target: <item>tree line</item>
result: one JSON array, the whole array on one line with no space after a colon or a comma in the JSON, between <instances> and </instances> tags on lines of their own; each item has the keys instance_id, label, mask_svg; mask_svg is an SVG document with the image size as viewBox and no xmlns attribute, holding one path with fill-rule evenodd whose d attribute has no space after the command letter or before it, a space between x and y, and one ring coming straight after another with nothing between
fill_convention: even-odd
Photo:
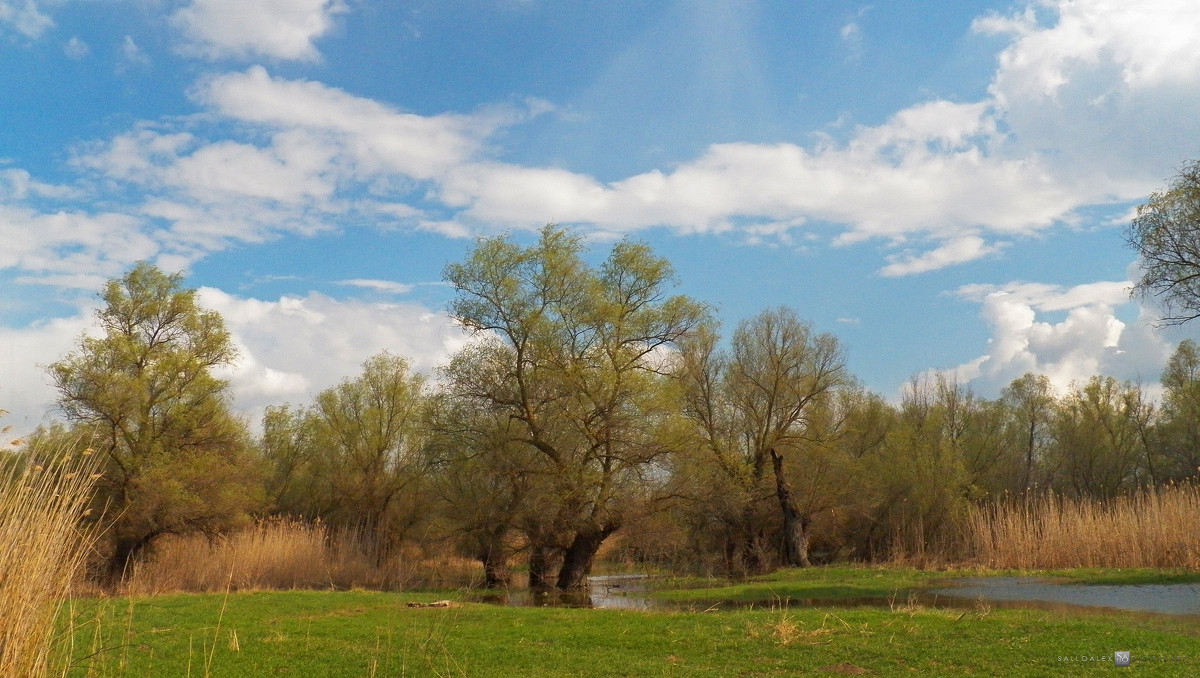
<instances>
[{"instance_id":1,"label":"tree line","mask_svg":"<svg viewBox=\"0 0 1200 678\"><path fill-rule=\"evenodd\" d=\"M86 447L104 459L91 516L105 524L101 576L115 582L164 535L194 532L218 535L268 515L294 516L365 534L380 562L406 549L454 550L482 563L487 586L507 586L519 566L536 587L579 588L606 544L619 557L690 569L746 574L834 559L877 560L951 541L971 506L1051 491L1078 498L1108 499L1149 486L1190 481L1200 473L1200 347L1182 341L1162 375L1163 398L1155 405L1140 385L1099 375L1057 394L1044 376L1025 374L994 399L983 399L945 373L915 376L895 403L867 390L847 370L837 337L817 331L790 308L767 309L740 322L726 340L705 303L674 293L672 265L641 243L621 240L598 266L586 263L581 237L551 224L527 247L506 236L479 239L464 261L447 265L443 276L456 292L448 311L473 338L430 379L414 373L405 357L383 352L364 362L360 373L302 403L267 407L258 436L232 413L229 385L212 372L237 360L236 351L218 313L200 308L182 279L143 262L103 287L97 335L81 337L76 349L49 367L66 423L40 429L8 463L34 463L49 450Z\"/></svg>"}]
</instances>

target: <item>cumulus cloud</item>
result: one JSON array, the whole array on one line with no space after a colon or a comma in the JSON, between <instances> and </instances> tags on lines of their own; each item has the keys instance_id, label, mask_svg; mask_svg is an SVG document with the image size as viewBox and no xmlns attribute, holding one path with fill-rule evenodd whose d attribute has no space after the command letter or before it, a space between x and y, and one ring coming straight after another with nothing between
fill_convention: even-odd
<instances>
[{"instance_id":1,"label":"cumulus cloud","mask_svg":"<svg viewBox=\"0 0 1200 678\"><path fill-rule=\"evenodd\" d=\"M230 380L235 409L256 424L267 404L307 403L315 393L359 373L363 361L384 350L406 357L414 370L429 374L467 341L465 333L447 316L415 303L371 303L355 299L339 300L315 293L268 300L236 296L215 288L203 287L196 292L199 305L221 313L241 356L235 365L219 370L219 376ZM23 436L45 420L45 415L52 412L56 395L43 368L75 348L80 335L93 326L92 304L72 316L43 321L24 327L0 327L0 344L6 348L0 359L0 409L9 410L0 425L13 425L15 434Z\"/></svg>"},{"instance_id":2,"label":"cumulus cloud","mask_svg":"<svg viewBox=\"0 0 1200 678\"><path fill-rule=\"evenodd\" d=\"M357 300L337 300L314 292L303 297L285 296L272 300L239 297L214 288L203 287L198 290L198 301L206 307L221 313L242 355L237 364L222 374L231 381L238 408L257 422L264 406L286 402L307 403L316 392L359 374L363 361L385 349L408 359L413 369L428 374L466 343L466 334L447 316L415 303L374 303Z\"/></svg>"},{"instance_id":3,"label":"cumulus cloud","mask_svg":"<svg viewBox=\"0 0 1200 678\"><path fill-rule=\"evenodd\" d=\"M1011 42L1000 54L988 98L968 103L934 99L898 111L882 124L853 127L842 138L819 136L810 144L725 142L674 165L607 182L571 168L528 166L500 160L491 142L498 131L547 111L542 103L421 116L314 81L275 77L261 66L203 77L190 94L207 116L148 122L77 153L77 166L102 180L135 187L133 202L92 217L75 200L56 210L11 203L5 208L27 223L75 218L111 230L76 256L115 261L125 256L105 248L132 237L170 261L185 264L239 241L260 242L284 234L311 234L349 222L401 224L459 237L487 229L529 227L550 221L576 225L606 237L661 226L684 234L742 230L748 242L786 242L798 224L840 246L878 238L893 248L879 268L884 276L912 275L995 255L1016 239L1079 220L1083 206L1123 204L1147 193L1181 160L1180 139L1200 139L1200 71L1189 67L1200 53L1200 15L1180 0L1155 0L1130 8L1099 0L1045 0L1027 11L981 18L976 31L1010 36ZM212 50L259 49L282 58L308 58L341 3L312 0L239 2L235 12L226 0L202 0L181 8L175 20L200 35L224 36L203 41ZM268 17L295 40L289 43L265 28L253 44L222 27L227 20L261 29ZM64 250L25 243L16 252Z\"/></svg>"},{"instance_id":4,"label":"cumulus cloud","mask_svg":"<svg viewBox=\"0 0 1200 678\"><path fill-rule=\"evenodd\" d=\"M75 347L76 341L91 321L90 310L85 308L77 315L40 321L29 326L17 328L0 326L0 346L4 346L4 351L0 352L0 408L9 412L0 421L0 427L12 426L14 435L25 436L40 424L50 422L47 416L52 410L56 396L52 382L43 367L58 360Z\"/></svg>"},{"instance_id":5,"label":"cumulus cloud","mask_svg":"<svg viewBox=\"0 0 1200 678\"><path fill-rule=\"evenodd\" d=\"M6 25L19 34L28 38L38 38L49 28L54 25L53 20L39 9L37 0L0 0L0 26Z\"/></svg>"},{"instance_id":6,"label":"cumulus cloud","mask_svg":"<svg viewBox=\"0 0 1200 678\"><path fill-rule=\"evenodd\" d=\"M260 56L284 60L314 61L320 56L313 42L334 29L334 16L348 10L341 0L193 0L172 15L172 23L182 31L187 40L183 52L211 59L230 57L243 58Z\"/></svg>"},{"instance_id":7,"label":"cumulus cloud","mask_svg":"<svg viewBox=\"0 0 1200 678\"><path fill-rule=\"evenodd\" d=\"M997 391L1026 372L1045 374L1058 389L1065 389L1073 382L1081 382L1099 373L1134 380L1155 380L1171 351L1171 345L1154 330L1149 315L1142 310L1135 322L1128 324L1116 317L1116 310L1129 303L1129 281L1103 281L1068 287L1016 281L1005 285L972 284L961 287L955 292L960 298L980 303L980 313L993 332L984 354L957 367L954 371L960 379L972 382L986 391ZM1048 314L1063 316L1057 322L1047 319Z\"/></svg>"},{"instance_id":8,"label":"cumulus cloud","mask_svg":"<svg viewBox=\"0 0 1200 678\"><path fill-rule=\"evenodd\" d=\"M1093 200L1096 192L1129 198L1144 194L1163 179L1163 174L1197 149L1179 143L1200 136L1200 121L1194 113L1200 108L1200 72L1194 67L1200 58L1200 14L1189 0L1159 0L1136 4L1091 0L1045 0L1011 16L990 15L974 22L977 32L1011 35L1013 41L1001 52L990 90L1010 130L1014 153L1041 153L1063 180L1093 186Z\"/></svg>"}]
</instances>

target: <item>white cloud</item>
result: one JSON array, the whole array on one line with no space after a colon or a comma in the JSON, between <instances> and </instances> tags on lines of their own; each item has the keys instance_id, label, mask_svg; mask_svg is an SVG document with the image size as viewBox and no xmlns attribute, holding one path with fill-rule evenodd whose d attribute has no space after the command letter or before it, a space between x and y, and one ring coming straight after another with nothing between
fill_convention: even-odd
<instances>
[{"instance_id":1,"label":"white cloud","mask_svg":"<svg viewBox=\"0 0 1200 678\"><path fill-rule=\"evenodd\" d=\"M1098 373L1138 381L1156 379L1171 350L1171 345L1154 330L1148 314L1141 310L1136 323L1128 324L1115 317L1115 309L1129 302L1127 281L1103 281L1066 288L1046 284L1015 282L1001 286L977 284L960 287L957 296L980 303L982 315L993 332L984 355L960 365L955 371L961 379L973 382L986 391L996 391L1026 372L1045 374L1058 389L1065 389L1073 382L1082 382ZM1044 314L1065 312L1065 317L1056 322L1038 318Z\"/></svg>"},{"instance_id":2,"label":"white cloud","mask_svg":"<svg viewBox=\"0 0 1200 678\"><path fill-rule=\"evenodd\" d=\"M82 59L90 54L90 48L88 44L77 36L72 36L64 45L64 54L69 58L76 60Z\"/></svg>"},{"instance_id":3,"label":"white cloud","mask_svg":"<svg viewBox=\"0 0 1200 678\"><path fill-rule=\"evenodd\" d=\"M26 37L35 39L41 36L46 30L54 25L53 20L41 11L36 0L0 0L0 26L7 25L20 34Z\"/></svg>"},{"instance_id":4,"label":"white cloud","mask_svg":"<svg viewBox=\"0 0 1200 678\"><path fill-rule=\"evenodd\" d=\"M975 30L1012 36L1000 56L988 99L972 102L926 101L897 112L881 125L853 127L845 138L819 137L810 145L733 142L713 145L697 157L608 183L569 168L529 166L500 161L488 142L498 130L546 111L543 103L463 114L417 115L313 81L275 78L260 66L203 78L190 94L209 116L144 124L78 156L78 166L139 188L141 204L125 206L126 230L157 231L159 254L185 263L237 241L259 242L284 233L315 233L348 220L398 223L459 237L487 229L532 227L553 220L609 237L651 227L668 227L680 233L744 231L748 241L786 243L797 224L813 234L824 228L840 246L878 237L894 248L880 270L883 275L912 275L992 255L1014 239L1078 220L1081 207L1129 202L1155 187L1189 152L1181 140L1200 139L1200 70L1191 68L1200 52L1200 12L1174 0L1138 3L1136 10L1102 0L1046 1L1025 12L979 19ZM339 2L240 2L247 27L274 11L309 30L304 46L323 33ZM175 16L196 27L232 0L193 2Z\"/></svg>"},{"instance_id":5,"label":"white cloud","mask_svg":"<svg viewBox=\"0 0 1200 678\"><path fill-rule=\"evenodd\" d=\"M449 114L426 116L404 113L372 100L355 96L317 82L273 78L261 67L255 66L242 73L231 73L204 80L193 94L196 99L228 117L277 129L304 129L330 135L341 147L342 153L352 160L361 178L383 173L394 173L421 180L434 178L466 162L478 151L483 140L501 124L512 121L511 115L490 113L476 116Z\"/></svg>"},{"instance_id":6,"label":"white cloud","mask_svg":"<svg viewBox=\"0 0 1200 678\"><path fill-rule=\"evenodd\" d=\"M286 60L314 61L320 56L313 42L330 32L334 26L334 16L348 10L341 0L194 0L172 14L172 23L183 32L188 41L183 48L183 52L211 59L265 57Z\"/></svg>"},{"instance_id":7,"label":"white cloud","mask_svg":"<svg viewBox=\"0 0 1200 678\"><path fill-rule=\"evenodd\" d=\"M359 373L363 361L385 349L408 359L414 370L429 374L467 341L464 333L447 316L415 303L373 303L356 300L337 300L313 292L304 297L286 296L272 301L238 297L207 286L197 291L200 304L221 313L243 356L224 376L231 380L238 408L256 421L265 405L287 402L307 403L315 393Z\"/></svg>"},{"instance_id":8,"label":"white cloud","mask_svg":"<svg viewBox=\"0 0 1200 678\"><path fill-rule=\"evenodd\" d=\"M0 408L9 411L0 421L0 427L12 425L14 435L25 436L40 424L49 423L46 415L54 405L56 393L44 366L58 360L75 347L76 340L92 320L87 310L71 317L50 319L25 327L16 328L0 326L0 345L4 346L4 351L0 352Z\"/></svg>"},{"instance_id":9,"label":"white cloud","mask_svg":"<svg viewBox=\"0 0 1200 678\"><path fill-rule=\"evenodd\" d=\"M881 275L893 277L925 272L968 261L974 260L1001 250L999 246L987 244L983 239L977 236L966 236L952 240L942 246L916 255L910 254L889 257L890 263L880 270Z\"/></svg>"},{"instance_id":10,"label":"white cloud","mask_svg":"<svg viewBox=\"0 0 1200 678\"><path fill-rule=\"evenodd\" d=\"M406 294L413 290L413 285L384 280L370 279L352 279L339 281L339 284L357 287L388 294L399 295Z\"/></svg>"},{"instance_id":11,"label":"white cloud","mask_svg":"<svg viewBox=\"0 0 1200 678\"><path fill-rule=\"evenodd\" d=\"M299 129L272 134L269 145L259 146L227 140L206 143L189 132L161 131L144 124L101 145L83 149L73 161L82 168L99 172L105 179L131 183L144 195L142 204L129 206L130 219L158 227L154 233L165 254L179 258L181 267L209 253L223 249L232 241L261 242L283 232L310 234L329 228L333 216L350 212L354 207L334 198L337 173L336 149L322 138Z\"/></svg>"},{"instance_id":12,"label":"white cloud","mask_svg":"<svg viewBox=\"0 0 1200 678\"><path fill-rule=\"evenodd\" d=\"M1200 71L1195 67L1200 59L1200 14L1191 0L1159 0L1126 4L1107 0L1044 0L1010 17L991 15L975 22L976 31L1011 35L1014 41L1002 52L990 90L1011 131L1014 153L1042 154L1059 177L1078 186L1082 199L1100 200L1106 195L1129 198L1147 193L1178 163L1198 150L1190 140L1200 138ZM1040 23L1040 14L1050 18Z\"/></svg>"},{"instance_id":13,"label":"white cloud","mask_svg":"<svg viewBox=\"0 0 1200 678\"><path fill-rule=\"evenodd\" d=\"M856 62L862 58L863 50L863 31L860 21L870 10L870 5L861 8L855 13L853 18L843 25L839 30L839 36L848 50L847 61Z\"/></svg>"},{"instance_id":14,"label":"white cloud","mask_svg":"<svg viewBox=\"0 0 1200 678\"><path fill-rule=\"evenodd\" d=\"M121 45L121 55L123 63L119 68L124 69L133 66L145 66L149 65L151 61L149 56L140 48L131 36L127 35L123 39Z\"/></svg>"},{"instance_id":15,"label":"white cloud","mask_svg":"<svg viewBox=\"0 0 1200 678\"><path fill-rule=\"evenodd\" d=\"M138 221L126 215L113 213L90 214L76 211L40 212L34 209L0 203L0 241L5 245L0 251L0 269L13 268L36 274L114 274L133 261L150 258L157 252L158 246L153 237L143 232Z\"/></svg>"},{"instance_id":16,"label":"white cloud","mask_svg":"<svg viewBox=\"0 0 1200 678\"><path fill-rule=\"evenodd\" d=\"M256 425L266 404L307 403L315 393L359 372L363 361L383 350L408 358L413 369L427 374L465 344L466 336L449 317L415 303L370 303L358 300L336 300L313 292L304 297L284 296L272 301L239 297L214 288L200 287L196 295L201 306L220 312L242 356L234 366L220 370L219 376L230 380L235 409ZM43 368L76 348L79 336L93 325L92 300L74 316L43 321L24 327L0 327L0 344L6 348L0 356L0 408L9 412L0 422L0 426L13 425L15 435L24 435L46 420L43 416L52 411L56 394Z\"/></svg>"}]
</instances>

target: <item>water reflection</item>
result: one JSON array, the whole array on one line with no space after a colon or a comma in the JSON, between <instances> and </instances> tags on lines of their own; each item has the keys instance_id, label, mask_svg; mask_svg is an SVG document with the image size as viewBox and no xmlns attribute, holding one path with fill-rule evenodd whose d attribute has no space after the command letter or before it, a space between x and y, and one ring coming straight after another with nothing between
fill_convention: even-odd
<instances>
[{"instance_id":1,"label":"water reflection","mask_svg":"<svg viewBox=\"0 0 1200 678\"><path fill-rule=\"evenodd\" d=\"M983 599L990 604L1009 603L1027 607L1050 605L1115 609L1176 615L1200 615L1200 583L1125 585L1104 585L1062 584L1035 577L980 577L955 580L952 587L933 590L931 594L969 599Z\"/></svg>"},{"instance_id":2,"label":"water reflection","mask_svg":"<svg viewBox=\"0 0 1200 678\"><path fill-rule=\"evenodd\" d=\"M660 608L662 604L647 597L650 577L644 574L590 576L586 590L570 592L535 590L515 588L502 591L477 592L469 597L472 601L511 606L539 606L643 610Z\"/></svg>"},{"instance_id":3,"label":"water reflection","mask_svg":"<svg viewBox=\"0 0 1200 678\"><path fill-rule=\"evenodd\" d=\"M660 600L648 597L655 579L645 574L590 576L587 589L578 592L536 591L525 589L476 593L468 598L474 601L513 606L549 606L639 610L702 611L758 608L845 607L880 607L900 611L922 607L972 610L986 607L1007 608L1033 608L1069 613L1076 613L1102 608L1175 615L1200 615L1200 583L1157 585L1088 585L1054 582L1034 577L981 577L950 580L931 588L899 591L892 595L831 598L774 598L755 601L682 602Z\"/></svg>"}]
</instances>

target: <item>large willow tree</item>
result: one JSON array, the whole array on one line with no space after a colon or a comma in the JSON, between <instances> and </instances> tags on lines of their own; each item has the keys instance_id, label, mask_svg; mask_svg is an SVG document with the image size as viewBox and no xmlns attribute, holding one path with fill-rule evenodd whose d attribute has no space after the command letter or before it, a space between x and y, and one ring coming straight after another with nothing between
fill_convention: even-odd
<instances>
[{"instance_id":1,"label":"large willow tree","mask_svg":"<svg viewBox=\"0 0 1200 678\"><path fill-rule=\"evenodd\" d=\"M257 477L247 451L245 427L230 412L227 382L213 376L212 369L232 363L237 355L220 314L198 307L193 290L183 288L181 274L167 275L152 265L140 263L125 275L107 282L100 296L104 306L96 311L100 336L82 336L77 349L49 367L64 414L104 457L96 502L107 510L105 533L111 544L110 575L120 578L133 558L162 534L222 530L241 522L259 499Z\"/></svg>"},{"instance_id":2,"label":"large willow tree","mask_svg":"<svg viewBox=\"0 0 1200 678\"><path fill-rule=\"evenodd\" d=\"M548 584L550 564L562 559L555 585L562 589L581 588L603 541L621 527L630 500L655 480L656 463L673 449L672 424L679 409L676 385L662 370L676 344L697 327L706 310L686 297L667 294L673 282L673 268L644 245L623 240L614 245L606 261L596 268L584 262L581 238L551 224L542 229L536 244L523 248L510 237L480 239L465 261L448 266L444 275L458 293L449 310L478 340L450 364L446 374L455 397L470 399L512 421L511 440L538 452L538 471L553 487L543 505L531 507L524 527L529 538L531 582Z\"/></svg>"}]
</instances>

